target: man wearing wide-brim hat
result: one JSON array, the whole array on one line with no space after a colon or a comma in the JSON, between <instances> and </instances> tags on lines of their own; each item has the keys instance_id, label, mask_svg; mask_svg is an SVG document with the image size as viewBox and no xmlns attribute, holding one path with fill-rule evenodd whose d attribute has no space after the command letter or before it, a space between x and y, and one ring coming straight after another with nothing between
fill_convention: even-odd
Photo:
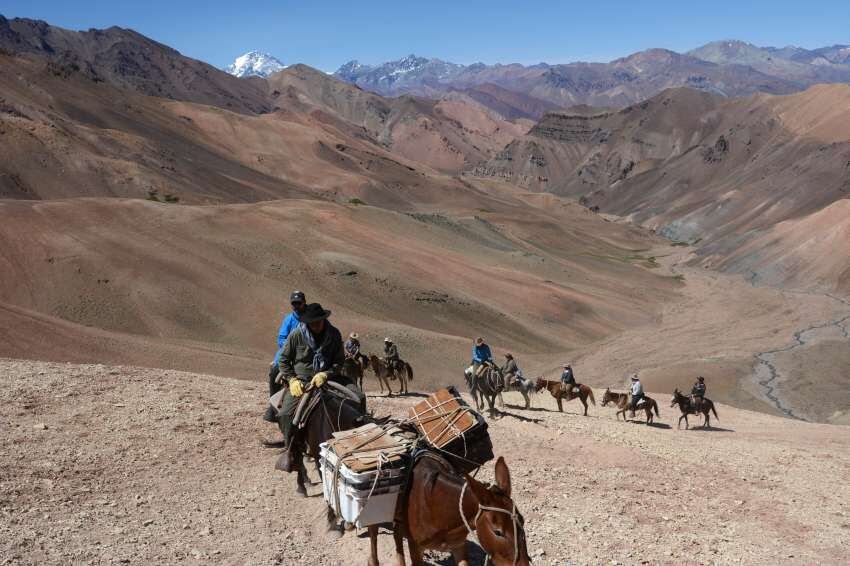
<instances>
[{"instance_id":1,"label":"man wearing wide-brim hat","mask_svg":"<svg viewBox=\"0 0 850 566\"><path fill-rule=\"evenodd\" d=\"M292 416L305 389L310 383L315 387L322 387L329 377L341 383L356 393L361 400L361 404L365 411L365 397L357 387L341 374L340 369L345 359L342 340L340 331L329 322L330 311L325 309L318 303L307 304L300 317L301 323L288 335L280 357L281 376L288 382L288 389L285 393L278 416L278 421L287 449L291 442Z\"/></svg>"}]
</instances>

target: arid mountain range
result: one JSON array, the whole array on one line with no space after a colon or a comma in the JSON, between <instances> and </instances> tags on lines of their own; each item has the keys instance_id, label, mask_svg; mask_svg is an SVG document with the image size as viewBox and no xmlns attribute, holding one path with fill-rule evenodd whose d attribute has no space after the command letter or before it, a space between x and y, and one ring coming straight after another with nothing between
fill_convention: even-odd
<instances>
[{"instance_id":1,"label":"arid mountain range","mask_svg":"<svg viewBox=\"0 0 850 566\"><path fill-rule=\"evenodd\" d=\"M459 381L472 337L484 333L498 351L514 350L533 374L552 372L565 358L586 362L588 382L609 384L638 369L664 388L696 366L716 373L720 399L757 409L838 422L846 418L846 374L840 372L843 318L850 286L847 198L850 182L850 85L818 85L796 65L823 66L839 74L846 62L841 48L784 54L788 75L768 74L769 62L719 45L695 57L655 49L607 64L470 69L477 79L422 87L390 98L298 63L267 77L237 78L124 28L72 32L37 21L0 19L0 334L4 336L0 355L64 361L124 363L249 377L262 375L274 348L274 335L288 291L298 286L331 308L341 328L359 330L372 350L386 333L395 335L426 385ZM839 392L826 398L795 390L777 404L753 376L769 362L781 384L790 361L773 359L798 331L809 327L831 332L802 340L795 360L825 358L818 377ZM687 340L711 340L746 307L750 324L715 344L694 348ZM649 347L654 334L666 336L664 350ZM783 307L793 292L807 295ZM680 324L700 312L686 332ZM719 294L702 302L703 291Z\"/></svg>"},{"instance_id":2,"label":"arid mountain range","mask_svg":"<svg viewBox=\"0 0 850 566\"><path fill-rule=\"evenodd\" d=\"M347 63L335 72L336 77L384 95L414 94L432 97L457 90L475 93L482 88L500 87L524 95L532 100L562 108L581 104L618 107L641 101L669 88L687 87L732 97L756 93L785 94L802 90L817 83L850 82L850 46L839 45L812 50L792 47L780 48L763 48L739 41L718 41L682 54L663 49L649 49L606 63L538 64L534 65L508 64L486 65L482 63L463 65L411 55L403 59L372 66L353 61Z\"/></svg>"}]
</instances>

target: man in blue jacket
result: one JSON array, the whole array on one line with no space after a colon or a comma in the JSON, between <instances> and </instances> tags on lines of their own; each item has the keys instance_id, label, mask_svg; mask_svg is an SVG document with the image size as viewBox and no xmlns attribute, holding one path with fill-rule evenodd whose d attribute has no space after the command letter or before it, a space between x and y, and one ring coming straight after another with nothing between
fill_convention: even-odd
<instances>
[{"instance_id":1,"label":"man in blue jacket","mask_svg":"<svg viewBox=\"0 0 850 566\"><path fill-rule=\"evenodd\" d=\"M472 352L472 360L474 375L478 376L482 364L488 363L493 364L493 359L491 351L489 347L486 343L484 337L476 337Z\"/></svg>"},{"instance_id":2,"label":"man in blue jacket","mask_svg":"<svg viewBox=\"0 0 850 566\"><path fill-rule=\"evenodd\" d=\"M269 371L269 396L271 397L281 389L282 385L278 383L277 378L279 371L279 361L282 350L287 338L292 331L299 326L306 304L306 298L304 293L296 290L291 293L290 298L290 302L292 311L286 315L283 319L279 329L277 342L278 348ZM263 417L265 421L276 423L277 419L274 410L269 404Z\"/></svg>"}]
</instances>

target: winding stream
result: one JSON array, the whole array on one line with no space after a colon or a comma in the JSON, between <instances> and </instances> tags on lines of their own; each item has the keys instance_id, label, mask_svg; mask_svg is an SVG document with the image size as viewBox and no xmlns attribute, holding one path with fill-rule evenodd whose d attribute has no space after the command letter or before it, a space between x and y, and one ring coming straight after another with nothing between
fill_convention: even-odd
<instances>
[{"instance_id":1,"label":"winding stream","mask_svg":"<svg viewBox=\"0 0 850 566\"><path fill-rule=\"evenodd\" d=\"M794 413L792 409L786 406L776 394L776 381L779 377L779 373L774 364L776 354L785 353L810 343L819 331L832 328L837 328L845 338L850 339L846 322L850 319L850 315L846 315L841 318L818 324L813 325L793 333L793 342L788 346L755 354L760 364L756 369L756 380L763 390L765 397L771 401L776 408L788 417L800 420L807 420ZM825 294L829 297L850 307L850 301L830 294ZM806 335L811 333L809 340L804 339Z\"/></svg>"}]
</instances>

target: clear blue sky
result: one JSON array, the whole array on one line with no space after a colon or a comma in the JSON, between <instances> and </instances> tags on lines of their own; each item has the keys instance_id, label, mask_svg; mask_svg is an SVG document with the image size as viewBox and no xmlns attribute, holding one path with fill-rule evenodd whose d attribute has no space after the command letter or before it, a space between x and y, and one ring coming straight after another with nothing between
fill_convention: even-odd
<instances>
[{"instance_id":1,"label":"clear blue sky","mask_svg":"<svg viewBox=\"0 0 850 566\"><path fill-rule=\"evenodd\" d=\"M301 62L328 71L353 58L370 64L397 58L410 53L462 63L482 62L560 63L578 60L606 61L653 46L683 51L713 40L735 38L761 45L813 47L850 42L850 0L771 1L751 0L606 1L602 0L533 2L460 0L388 1L302 1L144 0L0 0L0 15L43 19L54 25L74 29L102 28L115 25L134 29L191 56L222 67L247 50L268 51L287 64Z\"/></svg>"}]
</instances>

